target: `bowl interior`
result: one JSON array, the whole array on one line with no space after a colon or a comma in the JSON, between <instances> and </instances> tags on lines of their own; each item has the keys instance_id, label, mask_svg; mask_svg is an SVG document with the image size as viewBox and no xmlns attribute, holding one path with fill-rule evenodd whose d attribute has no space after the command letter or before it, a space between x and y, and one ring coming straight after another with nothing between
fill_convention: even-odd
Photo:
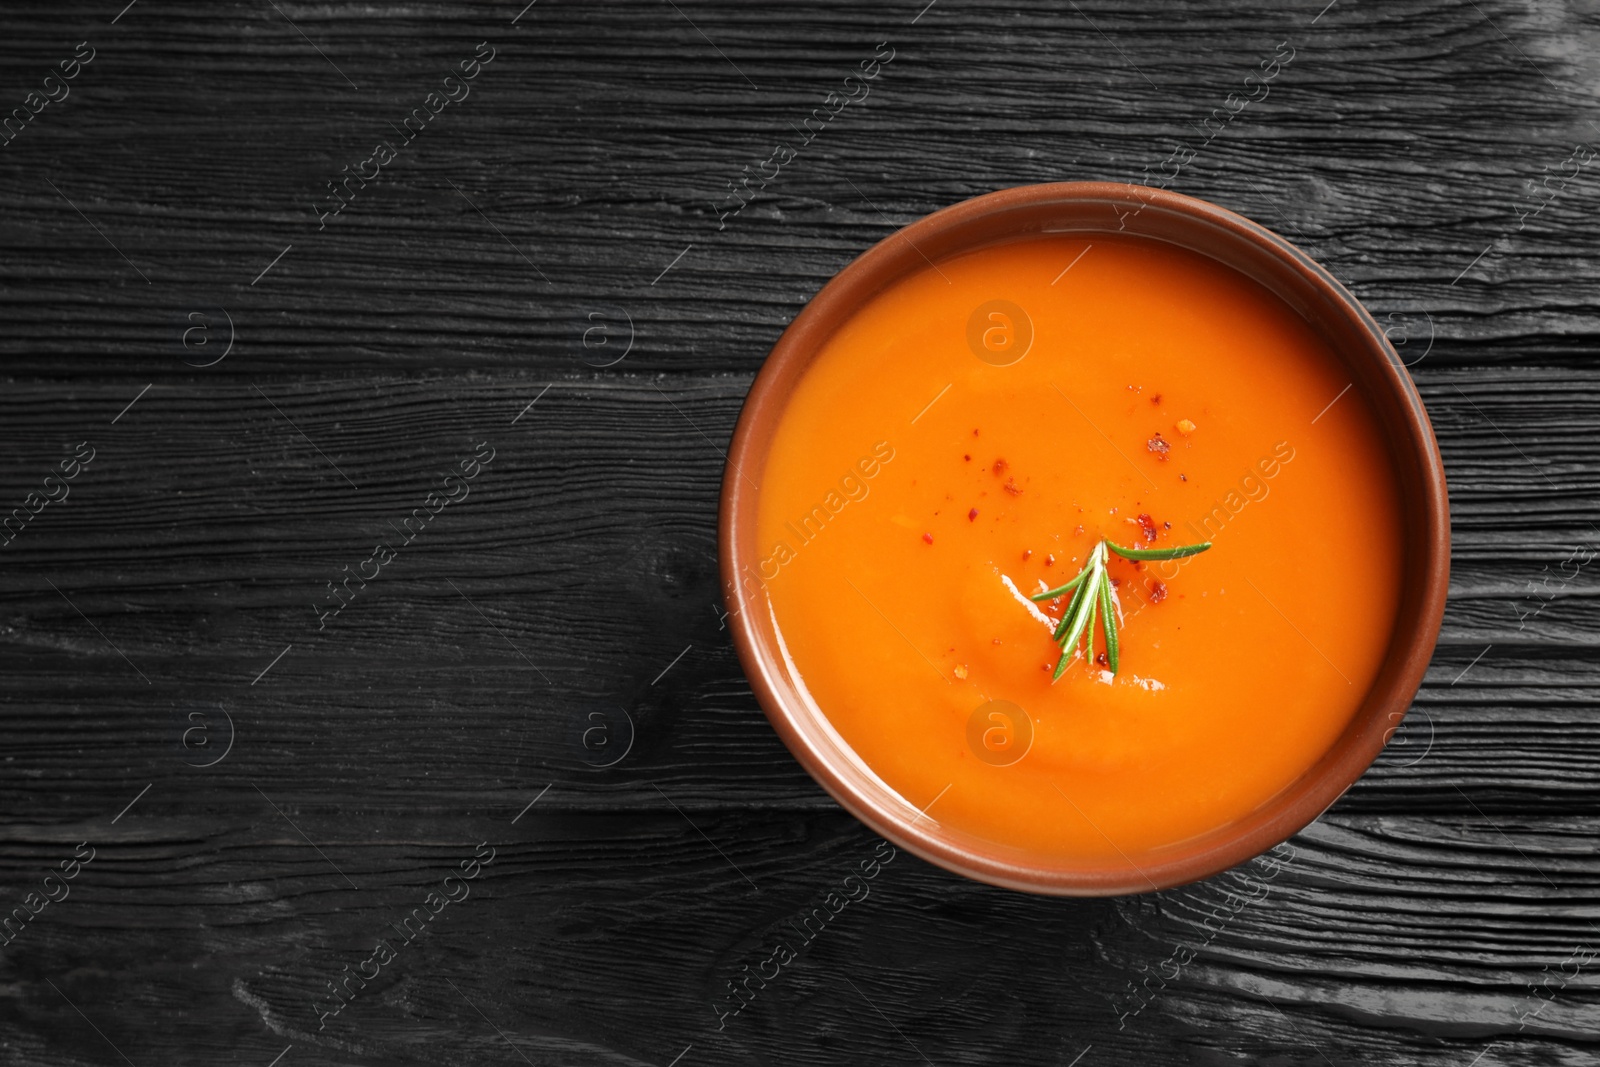
<instances>
[{"instance_id":1,"label":"bowl interior","mask_svg":"<svg viewBox=\"0 0 1600 1067\"><path fill-rule=\"evenodd\" d=\"M884 239L832 279L785 332L753 385L733 439L724 482L720 526L722 572L737 650L759 701L791 752L843 806L881 835L934 863L983 881L1034 892L1068 895L1103 895L1152 891L1215 874L1270 848L1313 821L1365 770L1392 734L1419 687L1437 637L1448 579L1449 531L1443 472L1430 424L1410 377L1377 323L1341 285L1287 240L1223 208L1177 194L1123 184L1066 183L1006 190L948 207ZM1118 232L1149 237L1196 251L1258 282L1311 324L1338 356L1377 417L1402 498L1404 577L1394 635L1380 673L1341 737L1303 776L1244 818L1204 835L1114 866L1088 867L1064 864L945 827L892 790L853 752L805 693L785 652L770 609L759 590L738 579L759 555L755 541L756 491L788 395L834 330L885 287L934 260L995 242L1036 234Z\"/></svg>"}]
</instances>

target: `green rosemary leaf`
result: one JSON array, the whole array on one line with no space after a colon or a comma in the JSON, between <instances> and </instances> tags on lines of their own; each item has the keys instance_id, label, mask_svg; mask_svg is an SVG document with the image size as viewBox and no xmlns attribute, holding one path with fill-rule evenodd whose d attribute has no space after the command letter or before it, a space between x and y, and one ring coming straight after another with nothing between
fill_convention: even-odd
<instances>
[{"instance_id":1,"label":"green rosemary leaf","mask_svg":"<svg viewBox=\"0 0 1600 1067\"><path fill-rule=\"evenodd\" d=\"M1040 602L1052 599L1066 593L1082 582L1088 573L1087 569L1081 572L1073 579L1065 584L1050 590L1033 595L1029 599L1035 602Z\"/></svg>"},{"instance_id":2,"label":"green rosemary leaf","mask_svg":"<svg viewBox=\"0 0 1600 1067\"><path fill-rule=\"evenodd\" d=\"M1053 634L1053 639L1059 643L1062 639L1077 611L1088 589L1088 584L1080 584L1070 601L1067 609L1064 613L1059 624ZM1079 575L1080 580L1086 576L1088 572L1087 570Z\"/></svg>"},{"instance_id":3,"label":"green rosemary leaf","mask_svg":"<svg viewBox=\"0 0 1600 1067\"><path fill-rule=\"evenodd\" d=\"M1076 656L1078 642L1088 622L1095 597L1087 595L1081 598L1077 611L1068 617L1071 621L1064 638L1060 643L1065 654L1072 658ZM1082 587L1086 590L1098 585L1099 568L1095 567L1096 572Z\"/></svg>"},{"instance_id":4,"label":"green rosemary leaf","mask_svg":"<svg viewBox=\"0 0 1600 1067\"><path fill-rule=\"evenodd\" d=\"M1158 549L1142 549L1126 548L1109 541L1102 541L1105 546L1119 555L1130 560L1168 560L1192 556L1208 550L1212 545L1211 541L1190 545Z\"/></svg>"},{"instance_id":5,"label":"green rosemary leaf","mask_svg":"<svg viewBox=\"0 0 1600 1067\"><path fill-rule=\"evenodd\" d=\"M1052 684L1062 676L1071 661L1072 656L1070 658L1064 649L1060 655L1052 677Z\"/></svg>"},{"instance_id":6,"label":"green rosemary leaf","mask_svg":"<svg viewBox=\"0 0 1600 1067\"><path fill-rule=\"evenodd\" d=\"M1102 569L1096 576L1093 589L1088 594L1089 605L1084 635L1086 644L1084 656L1087 662L1092 665L1094 661L1094 639L1096 616L1100 603L1100 590L1105 586L1106 573Z\"/></svg>"},{"instance_id":7,"label":"green rosemary leaf","mask_svg":"<svg viewBox=\"0 0 1600 1067\"><path fill-rule=\"evenodd\" d=\"M1094 583L1094 574L1098 571L1100 566L1096 557L1092 554L1079 574L1077 587L1062 618L1062 623L1057 628L1052 637L1059 643L1063 636L1075 623L1077 616L1084 610L1086 598L1091 594Z\"/></svg>"},{"instance_id":8,"label":"green rosemary leaf","mask_svg":"<svg viewBox=\"0 0 1600 1067\"><path fill-rule=\"evenodd\" d=\"M1103 631L1105 636L1107 660L1110 671L1114 676L1119 670L1119 638L1109 580L1102 582L1100 587Z\"/></svg>"}]
</instances>

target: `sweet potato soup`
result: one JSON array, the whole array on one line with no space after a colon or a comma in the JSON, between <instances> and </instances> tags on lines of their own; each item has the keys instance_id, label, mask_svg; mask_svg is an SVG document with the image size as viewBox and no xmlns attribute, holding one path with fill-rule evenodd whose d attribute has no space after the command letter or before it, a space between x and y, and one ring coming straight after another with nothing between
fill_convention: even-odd
<instances>
[{"instance_id":1,"label":"sweet potato soup","mask_svg":"<svg viewBox=\"0 0 1600 1067\"><path fill-rule=\"evenodd\" d=\"M1395 625L1401 536L1397 487L1373 415L1330 350L1299 316L1257 284L1201 255L1145 238L1099 234L1028 237L939 261L878 294L826 344L788 401L759 481L758 560L740 578L772 612L786 657L816 706L865 764L912 807L949 828L1064 863L1125 866L1245 816L1303 775L1343 730L1374 680ZM1184 559L1130 560L1109 553L1102 583L1115 618L1117 672L1111 672L1103 617L1089 626L1093 649L1062 649L1053 636L1073 594L1034 603L1029 597L1068 582L1095 557L1102 540L1145 551L1210 542L1210 549Z\"/></svg>"}]
</instances>

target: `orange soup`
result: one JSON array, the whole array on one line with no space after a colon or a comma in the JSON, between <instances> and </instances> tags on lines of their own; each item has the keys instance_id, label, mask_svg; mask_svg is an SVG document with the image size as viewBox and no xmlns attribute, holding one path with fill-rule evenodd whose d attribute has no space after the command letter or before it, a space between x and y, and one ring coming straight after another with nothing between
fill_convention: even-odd
<instances>
[{"instance_id":1,"label":"orange soup","mask_svg":"<svg viewBox=\"0 0 1600 1067\"><path fill-rule=\"evenodd\" d=\"M789 399L759 483L758 559L740 579L775 620L784 650L811 700L862 760L913 807L953 829L1058 861L1118 866L1227 825L1254 810L1303 775L1343 730L1373 682L1391 637L1397 605L1401 535L1397 486L1374 417L1338 360L1304 320L1259 285L1201 255L1141 237L1093 234L1024 238L942 260L880 292L828 341ZM1051 632L1069 603L1028 598L1073 578L1102 539L1151 549L1211 541L1210 550L1178 561L1109 560L1121 662L1112 675L1098 625L1094 661L1080 656L1053 682L1059 651Z\"/></svg>"}]
</instances>

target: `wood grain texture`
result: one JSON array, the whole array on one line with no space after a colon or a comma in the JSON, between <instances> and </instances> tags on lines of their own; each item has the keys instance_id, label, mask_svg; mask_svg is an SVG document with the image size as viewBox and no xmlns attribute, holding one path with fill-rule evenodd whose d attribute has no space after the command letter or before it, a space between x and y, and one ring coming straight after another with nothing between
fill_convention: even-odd
<instances>
[{"instance_id":1,"label":"wood grain texture","mask_svg":"<svg viewBox=\"0 0 1600 1067\"><path fill-rule=\"evenodd\" d=\"M1035 3L655 3L26 3L0 11L0 118L86 40L95 57L0 153L0 519L85 441L95 459L0 551L0 915L17 906L83 841L96 857L0 951L0 1057L6 1064L699 1064L1586 1064L1600 1054L1594 950L1600 947L1600 605L1591 555L1600 548L1600 249L1594 164L1541 197L1577 144L1600 145L1600 12L1587 3ZM1404 729L1369 773L1283 854L1193 886L1117 901L1044 901L972 884L901 854L720 1031L716 1000L876 845L797 767L757 709L722 628L714 514L726 442L754 373L783 328L832 274L897 225L965 197L1018 183L1153 176L1181 143L1198 149L1171 186L1246 213L1297 241L1365 301L1400 345L1431 413L1450 479L1455 564L1441 646ZM479 879L321 1031L312 1002L483 841L498 851ZM848 106L749 207L719 224L732 182L883 43L896 49L864 104ZM496 57L341 213L319 224L327 183L361 158L486 40ZM495 458L337 617L318 623L326 592L482 442ZM1295 53L1270 91L1209 140L1199 125L1284 41Z\"/></svg>"}]
</instances>

